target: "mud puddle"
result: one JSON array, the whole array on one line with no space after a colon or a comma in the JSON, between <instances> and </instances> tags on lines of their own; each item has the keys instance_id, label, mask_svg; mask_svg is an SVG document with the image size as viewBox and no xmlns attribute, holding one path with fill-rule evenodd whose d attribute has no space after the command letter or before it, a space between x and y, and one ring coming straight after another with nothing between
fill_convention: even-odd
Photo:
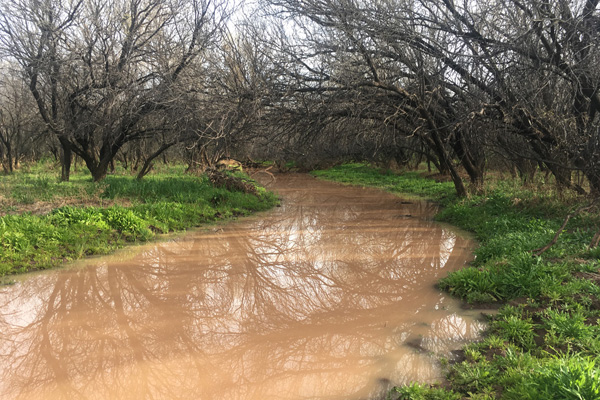
<instances>
[{"instance_id":1,"label":"mud puddle","mask_svg":"<svg viewBox=\"0 0 600 400\"><path fill-rule=\"evenodd\" d=\"M115 256L86 261L64 270L29 276L10 286L0 287L0 399L364 399L376 397L393 385L412 381L431 382L441 377L436 355L445 354L476 337L483 325L474 318L477 312L461 310L458 302L434 289L434 283L450 271L462 267L470 258L471 242L450 228L430 221L436 206L423 202L408 202L376 190L341 186L302 175L279 177L274 188L283 198L282 206L273 211L204 232L191 233L166 242L130 249Z\"/></svg>"}]
</instances>

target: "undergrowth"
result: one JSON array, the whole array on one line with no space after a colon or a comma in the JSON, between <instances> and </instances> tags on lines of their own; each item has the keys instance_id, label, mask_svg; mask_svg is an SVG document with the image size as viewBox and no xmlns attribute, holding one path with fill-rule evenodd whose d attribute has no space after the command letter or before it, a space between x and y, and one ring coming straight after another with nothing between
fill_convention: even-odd
<instances>
[{"instance_id":1,"label":"undergrowth","mask_svg":"<svg viewBox=\"0 0 600 400\"><path fill-rule=\"evenodd\" d=\"M447 381L442 385L414 384L395 388L388 395L388 399L437 400L478 399L565 399L600 400L600 281L599 265L600 248L589 249L589 244L600 223L600 217L595 213L582 213L571 219L556 244L538 257L531 251L549 243L566 215L586 200L531 188L508 180L492 180L479 194L463 199L456 198L451 182L439 183L416 172L410 172L399 175L360 164L349 164L313 173L320 178L352 184L377 187L392 192L426 197L445 206L436 218L473 233L480 244L470 266L450 274L438 284L441 288L475 306L496 304L501 307L497 315L491 317L482 341L463 348L463 357L448 366Z\"/></svg>"},{"instance_id":2,"label":"undergrowth","mask_svg":"<svg viewBox=\"0 0 600 400\"><path fill-rule=\"evenodd\" d=\"M4 216L0 216L0 276L59 266L66 261L78 259L88 255L107 254L128 243L146 241L158 234L187 229L220 219L244 215L272 207L278 201L274 195L263 188L258 188L258 195L249 194L213 187L204 176L183 175L182 171L170 170L151 175L140 181L128 176L110 176L100 183L94 183L86 173L75 174L70 182L58 182L56 178L34 166L28 171L22 171L10 176L0 177L0 185L4 198ZM36 212L35 206L50 201L54 204L77 204L60 206L43 213ZM20 213L11 213L11 208L17 209L24 204L31 204L31 211Z\"/></svg>"}]
</instances>

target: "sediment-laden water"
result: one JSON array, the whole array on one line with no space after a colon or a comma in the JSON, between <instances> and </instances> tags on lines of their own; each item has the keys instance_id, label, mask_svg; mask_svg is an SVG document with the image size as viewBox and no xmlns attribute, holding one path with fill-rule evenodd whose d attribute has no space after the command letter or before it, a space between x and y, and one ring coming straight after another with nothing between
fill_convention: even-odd
<instances>
[{"instance_id":1,"label":"sediment-laden water","mask_svg":"<svg viewBox=\"0 0 600 400\"><path fill-rule=\"evenodd\" d=\"M405 201L377 190L342 186L301 175L278 176L274 189L283 197L281 208L206 231L193 232L166 242L128 249L113 256L88 260L63 270L24 276L15 285L0 287L0 398L5 399L346 399L372 399L392 385L413 381L430 382L440 377L436 354L444 354L477 337L481 324L461 310L457 302L434 288L435 281L468 262L472 243L451 228L430 221L436 206L425 202Z\"/></svg>"}]
</instances>

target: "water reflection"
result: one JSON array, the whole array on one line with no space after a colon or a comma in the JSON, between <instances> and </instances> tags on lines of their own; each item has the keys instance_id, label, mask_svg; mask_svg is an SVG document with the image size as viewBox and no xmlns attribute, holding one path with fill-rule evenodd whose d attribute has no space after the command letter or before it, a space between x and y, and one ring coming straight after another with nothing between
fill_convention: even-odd
<instances>
[{"instance_id":1,"label":"water reflection","mask_svg":"<svg viewBox=\"0 0 600 400\"><path fill-rule=\"evenodd\" d=\"M456 303L433 289L433 283L448 271L462 266L468 257L469 241L426 219L436 210L428 203L403 204L398 198L370 190L337 186L302 176L279 179L278 191L285 197L281 209L210 232L191 234L172 241L144 247L134 257L100 259L66 271L36 275L16 285L0 289L0 398L91 399L135 398L264 399L368 398L390 383L434 380L439 374L429 352L445 352L477 334L480 324L456 313Z\"/></svg>"}]
</instances>

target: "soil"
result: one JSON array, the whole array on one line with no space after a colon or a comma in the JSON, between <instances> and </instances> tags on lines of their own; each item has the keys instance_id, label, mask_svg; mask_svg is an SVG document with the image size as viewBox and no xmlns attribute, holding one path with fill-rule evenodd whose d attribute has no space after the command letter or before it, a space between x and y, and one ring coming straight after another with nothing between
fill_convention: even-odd
<instances>
[{"instance_id":1,"label":"soil","mask_svg":"<svg viewBox=\"0 0 600 400\"><path fill-rule=\"evenodd\" d=\"M66 206L87 207L108 207L118 205L125 207L131 206L131 201L124 199L115 200L97 199L90 199L84 200L76 198L63 198L50 201L37 201L31 204L18 204L10 200L0 196L0 217L8 215L17 215L27 213L35 215L47 215L55 209Z\"/></svg>"}]
</instances>

